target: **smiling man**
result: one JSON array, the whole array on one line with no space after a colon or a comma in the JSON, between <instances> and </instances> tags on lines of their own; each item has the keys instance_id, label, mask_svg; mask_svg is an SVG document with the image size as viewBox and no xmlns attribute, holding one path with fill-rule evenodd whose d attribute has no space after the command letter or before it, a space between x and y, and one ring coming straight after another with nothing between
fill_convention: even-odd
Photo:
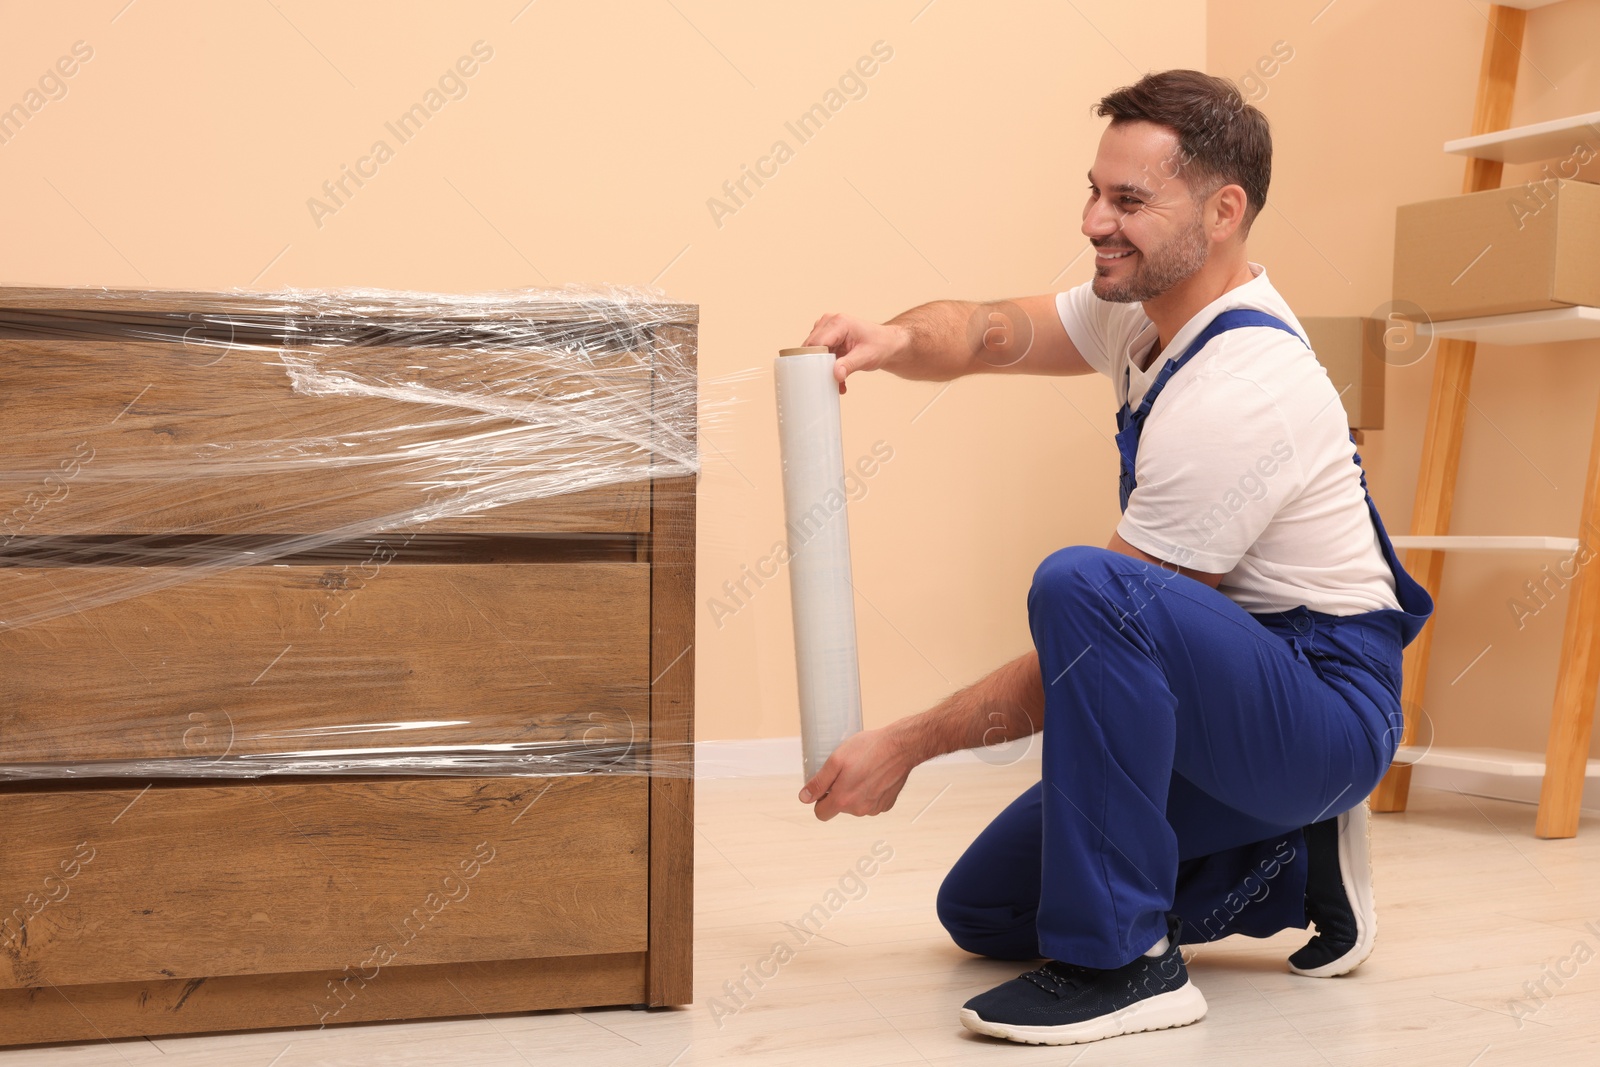
<instances>
[{"instance_id":1,"label":"smiling man","mask_svg":"<svg viewBox=\"0 0 1600 1067\"><path fill-rule=\"evenodd\" d=\"M1121 518L1105 548L1073 545L1050 554L1036 569L1026 603L1034 648L929 710L847 738L799 795L823 819L888 811L915 765L941 754L1041 732L1041 779L997 816L949 871L936 900L939 917L958 945L979 955L1044 963L966 1002L959 1019L976 1032L1028 1043L1064 1044L1193 1023L1207 1011L1178 947L1236 933L1260 937L1314 923L1318 933L1288 961L1295 973L1322 978L1349 972L1371 953L1375 930L1363 799L1388 769L1401 733L1401 653L1433 612L1432 599L1401 567L1370 497L1339 398L1290 308L1246 252L1246 235L1265 203L1272 159L1268 122L1227 80L1176 69L1150 75L1101 99L1096 113L1110 119L1089 174L1082 229L1095 250L1095 278L1069 291L990 304L938 300L879 325L836 313L821 317L804 343L832 348L841 391L852 372L878 368L908 379L947 380L970 373L1107 374L1116 389Z\"/></svg>"}]
</instances>

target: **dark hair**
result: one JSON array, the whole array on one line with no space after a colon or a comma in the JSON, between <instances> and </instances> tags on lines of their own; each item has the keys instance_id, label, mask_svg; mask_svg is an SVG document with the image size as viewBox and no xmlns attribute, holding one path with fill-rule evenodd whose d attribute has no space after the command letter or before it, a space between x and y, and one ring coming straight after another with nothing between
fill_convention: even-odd
<instances>
[{"instance_id":1,"label":"dark hair","mask_svg":"<svg viewBox=\"0 0 1600 1067\"><path fill-rule=\"evenodd\" d=\"M1240 184L1248 200L1241 226L1244 234L1265 203L1271 172L1271 134L1265 114L1247 102L1232 81L1187 68L1145 74L1136 84L1120 88L1102 98L1093 111L1100 117L1110 117L1113 125L1142 120L1174 130L1180 147L1175 165L1164 165L1163 179L1182 175L1200 197L1226 184Z\"/></svg>"}]
</instances>

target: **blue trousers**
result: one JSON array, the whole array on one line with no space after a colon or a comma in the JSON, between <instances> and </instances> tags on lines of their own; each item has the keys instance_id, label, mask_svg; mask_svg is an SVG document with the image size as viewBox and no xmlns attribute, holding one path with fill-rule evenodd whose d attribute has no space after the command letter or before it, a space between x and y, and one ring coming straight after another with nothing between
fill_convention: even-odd
<instances>
[{"instance_id":1,"label":"blue trousers","mask_svg":"<svg viewBox=\"0 0 1600 1067\"><path fill-rule=\"evenodd\" d=\"M1307 856L1300 828L1360 804L1386 771L1401 736L1401 634L1395 611L1335 616L1302 608L1256 616L1201 582L1121 553L1089 546L1055 551L1036 568L1027 607L1045 693L1041 780L1010 804L975 840L946 876L937 898L938 915L958 946L980 955L1022 960L1046 957L1095 968L1120 967L1164 936L1168 911L1182 919L1182 942L1206 941L1235 932L1259 937L1307 924L1304 907Z\"/></svg>"}]
</instances>

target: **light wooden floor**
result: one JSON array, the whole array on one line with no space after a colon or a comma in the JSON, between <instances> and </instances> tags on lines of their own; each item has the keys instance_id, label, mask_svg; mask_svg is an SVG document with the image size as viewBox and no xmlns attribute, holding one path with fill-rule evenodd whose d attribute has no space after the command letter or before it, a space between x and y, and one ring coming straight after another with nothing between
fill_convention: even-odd
<instances>
[{"instance_id":1,"label":"light wooden floor","mask_svg":"<svg viewBox=\"0 0 1600 1067\"><path fill-rule=\"evenodd\" d=\"M731 1063L848 1067L901 1064L1252 1064L1495 1067L1506 1064L1600 1064L1600 875L1600 819L1587 818L1577 840L1551 842L1532 839L1532 807L1425 790L1414 791L1411 812L1374 819L1380 930L1376 955L1350 977L1320 981L1291 975L1282 961L1304 935L1254 941L1237 938L1203 949L1190 971L1211 1005L1208 1017L1195 1026L1071 1048L1024 1047L968 1034L956 1019L963 1000L1026 969L1026 965L979 959L956 949L937 922L932 902L943 873L988 819L1038 777L1037 760L1006 767L940 762L919 767L895 808L881 817L820 823L794 797L800 778L705 780L697 784L696 1005L683 1009L561 1012L345 1028L134 1040L0 1052L0 1067L38 1064L293 1067L304 1065L677 1065ZM774 958L774 944L802 940L785 926L819 903L838 910L739 1008L723 985ZM854 900L826 895L877 840L894 851ZM731 1014L714 1016L718 997Z\"/></svg>"}]
</instances>

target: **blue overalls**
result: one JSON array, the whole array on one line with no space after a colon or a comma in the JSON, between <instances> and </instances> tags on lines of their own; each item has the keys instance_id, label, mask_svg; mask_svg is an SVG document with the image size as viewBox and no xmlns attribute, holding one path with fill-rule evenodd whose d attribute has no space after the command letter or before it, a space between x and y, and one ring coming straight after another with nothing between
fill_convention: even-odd
<instances>
[{"instance_id":1,"label":"blue overalls","mask_svg":"<svg viewBox=\"0 0 1600 1067\"><path fill-rule=\"evenodd\" d=\"M1307 858L1301 828L1360 804L1388 769L1402 732L1401 653L1433 613L1433 599L1401 566L1361 474L1361 483L1383 555L1394 576L1399 607L1337 617L1300 606L1281 612L1250 614L1227 596L1174 570L1106 549L1078 545L1055 551L1038 566L1028 596L1029 619L1045 690L1041 780L997 815L953 866L937 896L938 915L958 945L981 955L1020 960L1047 957L1094 968L1120 967L1164 936L1168 911L1178 914L1185 944L1238 933L1261 937L1307 925L1304 904ZM1122 507L1134 489L1135 457L1144 422L1165 384L1211 339L1225 330L1249 327L1293 328L1260 311L1237 309L1221 312L1182 354L1165 366L1135 411L1124 401L1118 415Z\"/></svg>"}]
</instances>

